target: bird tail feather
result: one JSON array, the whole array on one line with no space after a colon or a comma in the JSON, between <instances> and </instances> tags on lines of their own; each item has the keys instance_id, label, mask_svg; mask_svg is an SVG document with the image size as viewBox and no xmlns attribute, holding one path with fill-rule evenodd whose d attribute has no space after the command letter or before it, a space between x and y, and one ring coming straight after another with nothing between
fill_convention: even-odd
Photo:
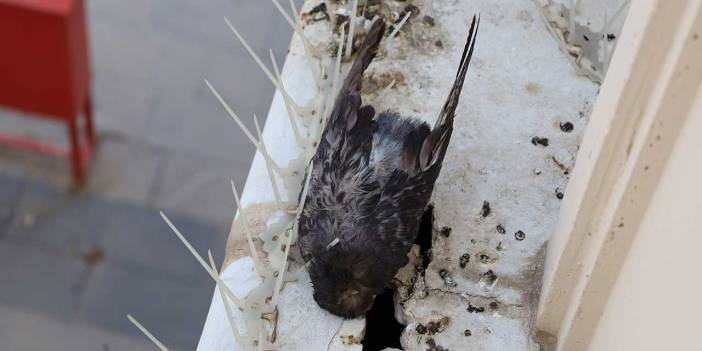
<instances>
[{"instance_id":1,"label":"bird tail feather","mask_svg":"<svg viewBox=\"0 0 702 351\"><path fill-rule=\"evenodd\" d=\"M437 163L442 163L452 132L455 113L457 107L467 71L472 57L480 20L479 16L474 16L472 22L456 76L455 80L444 105L429 136L424 140L419 157L419 164L421 169L424 170Z\"/></svg>"}]
</instances>

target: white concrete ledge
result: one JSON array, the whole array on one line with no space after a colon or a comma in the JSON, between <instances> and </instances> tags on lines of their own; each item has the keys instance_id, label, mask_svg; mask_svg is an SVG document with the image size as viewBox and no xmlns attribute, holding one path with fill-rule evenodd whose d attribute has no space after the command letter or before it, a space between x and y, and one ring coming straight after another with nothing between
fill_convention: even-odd
<instances>
[{"instance_id":1,"label":"white concrete ledge","mask_svg":"<svg viewBox=\"0 0 702 351\"><path fill-rule=\"evenodd\" d=\"M436 220L431 261L424 274L408 267L413 293L397 297L398 313L409 324L401 339L404 350L425 350L431 342L451 350L538 350L538 345L533 341L532 322L539 290L545 244L555 224L560 201L557 195L564 190L598 85L576 74L569 60L545 28L538 4L523 0L483 1L413 1L419 11L393 40L386 40L376 61L368 68L365 101L380 111L387 109L433 122L445 100L473 14L481 13L482 23L459 109L452 141L433 198ZM304 269L298 281L286 284L279 305L277 350L361 350L356 340L363 335L363 321L343 321L318 308L311 297L312 289ZM276 91L263 135L272 158L288 172L278 179L284 199L295 204L304 173L305 151L297 145L289 124L283 96ZM277 208L262 154L256 153L241 200L255 234L266 238L277 223L292 223L292 217ZM319 106L314 79L305 59L302 41L296 36L292 41L282 74L286 89L299 106ZM230 235L222 278L239 297L246 295L260 280L252 269L238 219ZM219 294L215 292L198 350L237 350L230 330ZM311 22L305 29L317 54L325 53L332 32L328 21ZM436 335L418 334L417 326L439 316L449 318L446 327ZM407 3L385 0L384 16L401 13ZM548 138L548 147L532 142L533 137ZM321 1L307 0L302 12L306 12ZM437 234L441 227L451 227L450 237ZM396 85L386 92L382 89L394 79ZM459 262L463 255L470 256L463 268ZM331 16L336 12L334 2L328 2ZM276 247L269 240L262 249ZM312 118L303 124L314 127Z\"/></svg>"}]
</instances>

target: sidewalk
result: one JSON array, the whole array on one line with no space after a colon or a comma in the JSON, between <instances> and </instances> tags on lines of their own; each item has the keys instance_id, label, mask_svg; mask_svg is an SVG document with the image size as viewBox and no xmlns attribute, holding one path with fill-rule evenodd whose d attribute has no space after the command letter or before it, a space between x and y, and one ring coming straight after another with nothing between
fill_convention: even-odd
<instances>
[{"instance_id":1,"label":"sidewalk","mask_svg":"<svg viewBox=\"0 0 702 351\"><path fill-rule=\"evenodd\" d=\"M233 212L229 178L242 186L255 150L206 89L202 80L207 77L252 128L252 115L266 116L274 89L226 28L222 18L223 14L236 24L262 58L271 47L279 61L284 58L292 32L270 3L252 0L194 2L183 0L88 2L96 115L100 144L86 187L77 193L69 190L69 167L64 162L0 147L0 350L150 350L154 347L124 318L127 313L133 314L171 349L193 350L197 343L213 291L213 284L157 214L162 208L201 253L212 248L216 261L221 259ZM0 109L0 129L65 143L62 129L44 122L20 118L16 112Z\"/></svg>"}]
</instances>

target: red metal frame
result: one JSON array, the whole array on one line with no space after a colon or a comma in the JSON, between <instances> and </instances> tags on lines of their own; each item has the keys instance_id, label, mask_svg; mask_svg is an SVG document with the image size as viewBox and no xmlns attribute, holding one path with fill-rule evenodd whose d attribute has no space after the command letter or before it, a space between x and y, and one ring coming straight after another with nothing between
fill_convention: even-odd
<instances>
[{"instance_id":1,"label":"red metal frame","mask_svg":"<svg viewBox=\"0 0 702 351\"><path fill-rule=\"evenodd\" d=\"M77 186L82 184L96 144L90 94L90 74L84 4L83 0L0 0L0 86L0 105L6 106L31 113L38 117L57 121L66 124L70 147L66 150L35 140L0 133L0 144L26 149L48 155L71 159L73 179ZM79 130L78 120L82 114L85 128Z\"/></svg>"}]
</instances>

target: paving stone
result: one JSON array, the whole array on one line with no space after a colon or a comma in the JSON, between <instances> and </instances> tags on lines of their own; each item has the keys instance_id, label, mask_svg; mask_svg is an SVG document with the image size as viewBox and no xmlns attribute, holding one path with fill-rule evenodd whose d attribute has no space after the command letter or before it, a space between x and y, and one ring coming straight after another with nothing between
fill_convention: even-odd
<instances>
[{"instance_id":1,"label":"paving stone","mask_svg":"<svg viewBox=\"0 0 702 351\"><path fill-rule=\"evenodd\" d=\"M257 115L262 127L263 126L273 97L273 85L249 57L240 58L230 52L214 58L206 76L236 113L251 132L255 134L253 115ZM213 157L229 160L252 159L254 149L247 137L229 116L212 94L206 90L202 90L203 98L198 101L201 113L197 118L186 119L184 123L186 135L193 140L203 140L209 138L217 139L217 148L211 149L207 154ZM208 144L203 143L194 146L198 151L206 148ZM268 51L263 58L268 62Z\"/></svg>"},{"instance_id":2,"label":"paving stone","mask_svg":"<svg viewBox=\"0 0 702 351\"><path fill-rule=\"evenodd\" d=\"M47 156L31 152L27 150L0 146L0 169L2 173L11 176L27 179L37 180L60 189L69 189L71 182L70 165L65 159Z\"/></svg>"},{"instance_id":3,"label":"paving stone","mask_svg":"<svg viewBox=\"0 0 702 351\"><path fill-rule=\"evenodd\" d=\"M70 322L22 309L18 309L0 304L0 350L17 351L34 351L38 350L67 351L97 350L108 351L112 350L151 351L155 349L154 345L144 336L137 336L114 332L98 328L79 322ZM170 344L168 349L176 351Z\"/></svg>"},{"instance_id":4,"label":"paving stone","mask_svg":"<svg viewBox=\"0 0 702 351\"><path fill-rule=\"evenodd\" d=\"M16 203L20 197L26 186L26 181L21 177L9 175L4 173L0 173L0 239L10 224L10 222L14 212L14 208Z\"/></svg>"},{"instance_id":5,"label":"paving stone","mask_svg":"<svg viewBox=\"0 0 702 351\"><path fill-rule=\"evenodd\" d=\"M0 129L5 133L17 136L28 137L44 140L46 142L62 146L67 145L67 133L64 124L42 118L38 115L7 108L0 105Z\"/></svg>"},{"instance_id":6,"label":"paving stone","mask_svg":"<svg viewBox=\"0 0 702 351\"><path fill-rule=\"evenodd\" d=\"M143 1L125 1L95 4L88 4L89 11L92 22L107 23L126 27L137 28L144 33L155 33L165 36L180 38L180 40L222 44L228 43L232 38L224 25L223 16L227 16L232 22L240 24L244 33L250 36L260 33L266 33L270 30L290 30L287 25L280 16L271 3L254 0L242 0L235 2L224 0L214 0L206 2L195 2L184 0L145 0ZM252 42L260 44L262 38L252 38ZM272 23L274 25L262 26L261 23Z\"/></svg>"},{"instance_id":7,"label":"paving stone","mask_svg":"<svg viewBox=\"0 0 702 351\"><path fill-rule=\"evenodd\" d=\"M102 245L107 263L115 263L128 268L134 271L147 270L163 276L178 279L201 279L206 273L162 219L157 210L148 209L127 205L115 207L109 215L111 219L110 223L100 234L105 238ZM208 249L212 250L217 262L222 260L226 236L215 227L209 224L181 216L170 214L169 218L179 229L193 246L205 257Z\"/></svg>"},{"instance_id":8,"label":"paving stone","mask_svg":"<svg viewBox=\"0 0 702 351\"><path fill-rule=\"evenodd\" d=\"M204 159L196 156L173 153L167 159L164 167L162 179L159 183L151 203L153 207L162 208L174 213L191 215L217 225L221 233L226 237L233 218L233 196L231 190L230 179L234 179L237 184L241 189L249 168L250 161L253 157L253 150L248 159L237 162Z\"/></svg>"},{"instance_id":9,"label":"paving stone","mask_svg":"<svg viewBox=\"0 0 702 351\"><path fill-rule=\"evenodd\" d=\"M59 253L78 257L99 247L102 241L100 233L109 221L111 212L113 212L114 204L93 197L84 193L71 193L55 189L38 182L31 182L16 205L14 217L4 236L5 240L22 245L35 247Z\"/></svg>"},{"instance_id":10,"label":"paving stone","mask_svg":"<svg viewBox=\"0 0 702 351\"><path fill-rule=\"evenodd\" d=\"M114 331L135 335L141 334L129 322L125 316L128 312L134 316L163 342L190 350L194 350L202 328L214 286L203 272L202 278L197 280L180 280L166 279L162 276L145 270L135 270L107 263L97 267L91 280L87 286L80 313L80 317L85 323Z\"/></svg>"},{"instance_id":11,"label":"paving stone","mask_svg":"<svg viewBox=\"0 0 702 351\"><path fill-rule=\"evenodd\" d=\"M152 26L160 32L194 41L206 41L218 45L225 45L235 40L221 17L226 16L249 40L252 44L261 47L265 43L263 39L269 31L274 30L286 29L287 24L284 19L277 11L271 1L243 1L233 2L225 0L210 1L206 4L195 3L187 0L177 0L168 2L163 1L154 3L150 17ZM277 22L279 25L267 26L261 24ZM190 16L178 16L182 13L188 13Z\"/></svg>"},{"instance_id":12,"label":"paving stone","mask_svg":"<svg viewBox=\"0 0 702 351\"><path fill-rule=\"evenodd\" d=\"M71 179L70 166L66 159L39 154L25 149L11 148L5 145L0 145L0 169L4 174L14 175L25 178L32 178L62 188L68 188ZM0 131L10 135L28 138L61 148L67 148L68 142L67 130L65 124L43 118L39 115L10 109L0 106Z\"/></svg>"},{"instance_id":13,"label":"paving stone","mask_svg":"<svg viewBox=\"0 0 702 351\"><path fill-rule=\"evenodd\" d=\"M87 182L87 191L93 195L107 198L113 200L123 200L137 205L145 204L158 174L159 167L163 160L163 153L152 147L146 146L127 138L119 138L103 137L100 143L99 150L95 157L93 169Z\"/></svg>"},{"instance_id":14,"label":"paving stone","mask_svg":"<svg viewBox=\"0 0 702 351\"><path fill-rule=\"evenodd\" d=\"M77 258L4 242L0 242L0 303L19 307L52 315L65 320L69 320L73 317L79 298L77 294L87 274L87 266Z\"/></svg>"},{"instance_id":15,"label":"paving stone","mask_svg":"<svg viewBox=\"0 0 702 351\"><path fill-rule=\"evenodd\" d=\"M99 138L106 133L114 133L127 136L136 140L149 141L148 135L145 130L157 96L155 87L150 87L146 79L135 77L129 73L122 72L118 69L103 69L95 73L93 89L95 91L94 106L95 122Z\"/></svg>"}]
</instances>

